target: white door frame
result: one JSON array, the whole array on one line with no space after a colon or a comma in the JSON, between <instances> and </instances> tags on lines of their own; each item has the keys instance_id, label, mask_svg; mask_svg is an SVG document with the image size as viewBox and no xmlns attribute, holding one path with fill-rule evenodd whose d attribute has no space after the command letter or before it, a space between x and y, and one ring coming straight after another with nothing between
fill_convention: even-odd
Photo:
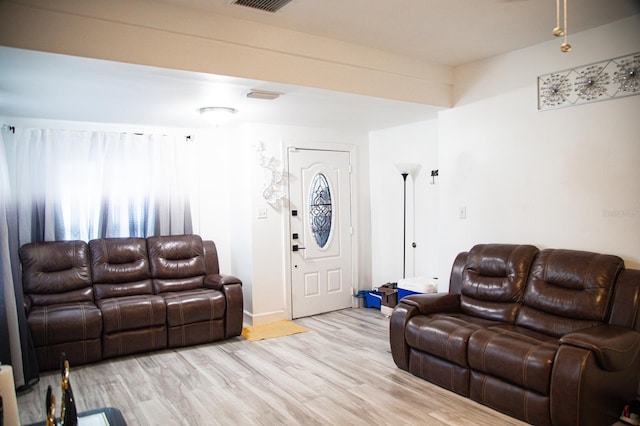
<instances>
[{"instance_id":1,"label":"white door frame","mask_svg":"<svg viewBox=\"0 0 640 426\"><path fill-rule=\"evenodd\" d=\"M352 282L354 287L358 288L358 270L359 266L358 261L357 227L354 218L358 217L356 198L356 187L354 184L353 179L356 169L356 145L329 143L303 142L289 142L284 144L283 149L284 169L289 171L289 150L294 148L308 150L348 152L350 157L351 170L349 182L350 190L350 198L351 224L352 230L350 235L352 242ZM291 249L291 216L289 212L290 208L287 202L285 209L284 219L285 263L285 293L286 309L288 313L288 319L293 319L293 309L291 296L292 292ZM287 182L287 200L290 200L289 186Z\"/></svg>"}]
</instances>

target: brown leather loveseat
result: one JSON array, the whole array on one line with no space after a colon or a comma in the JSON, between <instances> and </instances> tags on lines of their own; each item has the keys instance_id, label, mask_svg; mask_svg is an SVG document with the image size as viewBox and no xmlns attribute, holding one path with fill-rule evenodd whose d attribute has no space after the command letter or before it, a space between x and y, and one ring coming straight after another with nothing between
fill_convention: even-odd
<instances>
[{"instance_id":1,"label":"brown leather loveseat","mask_svg":"<svg viewBox=\"0 0 640 426\"><path fill-rule=\"evenodd\" d=\"M89 241L65 241L30 243L21 247L20 256L22 264L25 307L40 368L46 370L59 368L60 354L64 351L73 366L129 354L216 341L240 335L242 329L243 305L241 281L233 276L220 274L216 247L212 241L203 241L197 234L140 238L108 238Z\"/></svg>"},{"instance_id":2,"label":"brown leather loveseat","mask_svg":"<svg viewBox=\"0 0 640 426\"><path fill-rule=\"evenodd\" d=\"M390 322L390 340L393 358L398 367L438 385L527 422L538 425L607 425L615 422L624 404L636 399L640 377L640 270L626 269L620 257L580 251L551 249L541 250L529 245L484 244L458 255L452 269L449 293L417 295L403 298L393 312Z\"/></svg>"}]
</instances>

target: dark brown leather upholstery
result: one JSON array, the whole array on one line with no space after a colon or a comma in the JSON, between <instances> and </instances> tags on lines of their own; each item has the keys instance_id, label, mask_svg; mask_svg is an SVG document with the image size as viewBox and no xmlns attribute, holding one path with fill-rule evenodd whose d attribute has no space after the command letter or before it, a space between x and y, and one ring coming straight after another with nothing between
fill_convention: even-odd
<instances>
[{"instance_id":1,"label":"dark brown leather upholstery","mask_svg":"<svg viewBox=\"0 0 640 426\"><path fill-rule=\"evenodd\" d=\"M439 385L520 419L538 425L600 425L614 423L623 405L635 398L640 378L640 326L638 316L640 309L640 271L625 270L622 259L615 256L568 250L538 250L532 246L498 245L477 245L457 257L453 265L449 293L410 296L402 299L391 316L390 337L393 359L399 367Z\"/></svg>"},{"instance_id":2,"label":"dark brown leather upholstery","mask_svg":"<svg viewBox=\"0 0 640 426\"><path fill-rule=\"evenodd\" d=\"M109 239L97 239L89 242L92 264L92 277L96 302L102 313L103 319L103 329L102 342L104 358L164 348L167 346L166 311L164 298L153 294L146 243L144 238L113 238Z\"/></svg>"},{"instance_id":3,"label":"dark brown leather upholstery","mask_svg":"<svg viewBox=\"0 0 640 426\"><path fill-rule=\"evenodd\" d=\"M197 235L141 238L93 239L89 244L79 241L32 243L21 247L20 254L22 263L25 304L41 370L59 369L60 353L65 351L71 364L78 365L116 356L158 349L170 346L175 347L219 340L241 334L243 318L242 282L233 276L220 274L216 248L212 241L204 241Z\"/></svg>"},{"instance_id":4,"label":"dark brown leather upholstery","mask_svg":"<svg viewBox=\"0 0 640 426\"><path fill-rule=\"evenodd\" d=\"M86 242L79 241L31 243L21 247L20 254L23 271L23 288L26 306L28 306L28 322L30 326L40 368L46 370L59 368L61 351L65 351L70 364L81 364L101 360L101 345L102 323L101 312L94 303L88 247Z\"/></svg>"},{"instance_id":5,"label":"dark brown leather upholstery","mask_svg":"<svg viewBox=\"0 0 640 426\"><path fill-rule=\"evenodd\" d=\"M225 338L225 325L224 316L226 308L225 296L220 290L205 288L204 282L207 271L203 244L201 238L195 235L159 237L149 237L147 241L149 250L154 292L165 299L167 310L168 346L173 347L216 341Z\"/></svg>"}]
</instances>

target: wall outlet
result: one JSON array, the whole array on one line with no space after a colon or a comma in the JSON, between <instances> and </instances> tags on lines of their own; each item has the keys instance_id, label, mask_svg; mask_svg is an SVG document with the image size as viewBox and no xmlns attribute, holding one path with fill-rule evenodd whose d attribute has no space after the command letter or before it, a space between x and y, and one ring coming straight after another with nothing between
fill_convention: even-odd
<instances>
[{"instance_id":1,"label":"wall outlet","mask_svg":"<svg viewBox=\"0 0 640 426\"><path fill-rule=\"evenodd\" d=\"M267 208L263 207L264 208L258 208L257 211L257 218L260 219L266 219L267 217Z\"/></svg>"},{"instance_id":2,"label":"wall outlet","mask_svg":"<svg viewBox=\"0 0 640 426\"><path fill-rule=\"evenodd\" d=\"M458 215L459 219L463 220L466 219L466 206L461 206L460 208L459 206Z\"/></svg>"}]
</instances>

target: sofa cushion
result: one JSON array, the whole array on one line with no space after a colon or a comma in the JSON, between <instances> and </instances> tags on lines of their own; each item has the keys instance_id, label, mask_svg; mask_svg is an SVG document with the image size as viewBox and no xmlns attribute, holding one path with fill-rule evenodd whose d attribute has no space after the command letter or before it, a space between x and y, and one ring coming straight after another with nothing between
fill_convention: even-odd
<instances>
[{"instance_id":1,"label":"sofa cushion","mask_svg":"<svg viewBox=\"0 0 640 426\"><path fill-rule=\"evenodd\" d=\"M226 302L222 292L216 290L204 289L200 289L171 293L166 293L162 295L166 302L167 316L167 326L172 327L181 326L194 323L220 319L224 317L226 306Z\"/></svg>"},{"instance_id":2,"label":"sofa cushion","mask_svg":"<svg viewBox=\"0 0 640 426\"><path fill-rule=\"evenodd\" d=\"M622 259L616 256L571 250L546 249L540 252L533 263L524 296L524 303L515 322L519 325L546 334L557 337L585 328L605 323L609 314L609 308L616 279L625 266Z\"/></svg>"},{"instance_id":3,"label":"sofa cushion","mask_svg":"<svg viewBox=\"0 0 640 426\"><path fill-rule=\"evenodd\" d=\"M148 249L150 261L150 267L153 280L153 289L156 294L168 292L191 290L203 287L204 277L206 273L206 265L202 240L198 235L181 235L179 236L164 236L147 238Z\"/></svg>"},{"instance_id":4,"label":"sofa cushion","mask_svg":"<svg viewBox=\"0 0 640 426\"><path fill-rule=\"evenodd\" d=\"M96 300L114 297L119 297L146 294L152 294L152 287L146 240L142 238L106 238L89 241L89 246L91 257L91 270Z\"/></svg>"},{"instance_id":5,"label":"sofa cushion","mask_svg":"<svg viewBox=\"0 0 640 426\"><path fill-rule=\"evenodd\" d=\"M514 324L521 303L528 273L532 262L538 251L536 247L528 245L484 244L474 246L470 251L463 272L461 290L461 309L463 313L481 318Z\"/></svg>"},{"instance_id":6,"label":"sofa cushion","mask_svg":"<svg viewBox=\"0 0 640 426\"><path fill-rule=\"evenodd\" d=\"M34 306L28 318L31 333L35 346L45 346L68 342L81 341L100 338L102 330L102 319L100 310L92 303L84 302L65 304L56 304L48 306Z\"/></svg>"},{"instance_id":7,"label":"sofa cushion","mask_svg":"<svg viewBox=\"0 0 640 426\"><path fill-rule=\"evenodd\" d=\"M557 339L518 327L505 325L476 330L470 337L468 348L468 359L471 369L506 381L526 389L534 390L543 395L549 395L551 374L554 358L559 346Z\"/></svg>"},{"instance_id":8,"label":"sofa cushion","mask_svg":"<svg viewBox=\"0 0 640 426\"><path fill-rule=\"evenodd\" d=\"M407 322L405 338L409 346L437 357L457 364L463 367L468 367L467 354L467 346L471 335L478 329L498 324L493 321L480 319L461 314L436 314L432 315L422 315L413 317Z\"/></svg>"},{"instance_id":9,"label":"sofa cushion","mask_svg":"<svg viewBox=\"0 0 640 426\"><path fill-rule=\"evenodd\" d=\"M164 299L160 296L156 295L137 295L124 297L103 299L96 302L102 313L103 319L103 326L105 334L165 325L166 321L166 311Z\"/></svg>"},{"instance_id":10,"label":"sofa cushion","mask_svg":"<svg viewBox=\"0 0 640 426\"><path fill-rule=\"evenodd\" d=\"M93 292L91 278L88 246L86 242L80 241L58 241L54 242L39 242L26 244L20 248L20 252L23 274L23 293L31 299L31 304L43 306L54 304L78 302L93 302Z\"/></svg>"}]
</instances>

